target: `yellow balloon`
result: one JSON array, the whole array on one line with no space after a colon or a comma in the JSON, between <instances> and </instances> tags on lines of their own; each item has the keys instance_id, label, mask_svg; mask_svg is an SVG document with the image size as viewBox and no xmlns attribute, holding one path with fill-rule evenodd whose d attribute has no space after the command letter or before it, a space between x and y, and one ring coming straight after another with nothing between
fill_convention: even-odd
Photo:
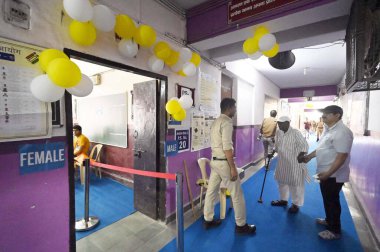
<instances>
[{"instance_id":1,"label":"yellow balloon","mask_svg":"<svg viewBox=\"0 0 380 252\"><path fill-rule=\"evenodd\" d=\"M177 121L181 121L185 119L186 117L186 109L185 111L182 107L181 109L178 113L174 114L172 114L173 119Z\"/></svg>"},{"instance_id":2,"label":"yellow balloon","mask_svg":"<svg viewBox=\"0 0 380 252\"><path fill-rule=\"evenodd\" d=\"M181 70L176 73L179 75L184 77L188 76L182 71L184 70Z\"/></svg>"},{"instance_id":3,"label":"yellow balloon","mask_svg":"<svg viewBox=\"0 0 380 252\"><path fill-rule=\"evenodd\" d=\"M69 58L66 54L59 50L55 49L45 49L44 52L43 50L39 56L39 64L41 68L44 72L46 72L48 66L51 61L57 58L64 58L69 59Z\"/></svg>"},{"instance_id":4,"label":"yellow balloon","mask_svg":"<svg viewBox=\"0 0 380 252\"><path fill-rule=\"evenodd\" d=\"M116 16L116 21L114 30L117 35L124 39L131 39L135 33L136 29L135 23L133 21L130 17L124 14L121 14Z\"/></svg>"},{"instance_id":5,"label":"yellow balloon","mask_svg":"<svg viewBox=\"0 0 380 252\"><path fill-rule=\"evenodd\" d=\"M94 26L91 22L81 22L74 20L70 23L69 29L69 33L72 40L76 43L83 46L89 46L93 44L95 42L96 38L96 30Z\"/></svg>"},{"instance_id":6,"label":"yellow balloon","mask_svg":"<svg viewBox=\"0 0 380 252\"><path fill-rule=\"evenodd\" d=\"M259 50L259 43L258 45L259 40L254 37L252 37L247 39L246 39L243 44L243 52L247 54L252 54Z\"/></svg>"},{"instance_id":7,"label":"yellow balloon","mask_svg":"<svg viewBox=\"0 0 380 252\"><path fill-rule=\"evenodd\" d=\"M255 37L259 40L262 36L269 33L269 30L264 26L261 26L257 27L257 28L254 33L254 37Z\"/></svg>"},{"instance_id":8,"label":"yellow balloon","mask_svg":"<svg viewBox=\"0 0 380 252\"><path fill-rule=\"evenodd\" d=\"M270 50L262 52L263 54L264 55L270 58L271 58L277 55L279 51L280 47L279 49L279 45L277 42Z\"/></svg>"},{"instance_id":9,"label":"yellow balloon","mask_svg":"<svg viewBox=\"0 0 380 252\"><path fill-rule=\"evenodd\" d=\"M147 25L140 25L137 29L134 35L135 42L140 45L144 47L149 47L153 45L155 43L156 39L156 33L154 29L151 26Z\"/></svg>"},{"instance_id":10,"label":"yellow balloon","mask_svg":"<svg viewBox=\"0 0 380 252\"><path fill-rule=\"evenodd\" d=\"M154 47L154 53L156 57L162 60L163 60L167 59L170 55L171 53L171 49L168 43L167 43L163 41L159 41Z\"/></svg>"},{"instance_id":11,"label":"yellow balloon","mask_svg":"<svg viewBox=\"0 0 380 252\"><path fill-rule=\"evenodd\" d=\"M47 69L47 74L50 80L55 84L59 86L64 88L68 88L76 86L80 81L82 77L81 72L78 66L73 62L68 59L62 58L57 58L50 62Z\"/></svg>"},{"instance_id":12,"label":"yellow balloon","mask_svg":"<svg viewBox=\"0 0 380 252\"><path fill-rule=\"evenodd\" d=\"M179 112L182 108L180 104L177 100L171 100L166 103L166 111L170 114L175 114Z\"/></svg>"},{"instance_id":13,"label":"yellow balloon","mask_svg":"<svg viewBox=\"0 0 380 252\"><path fill-rule=\"evenodd\" d=\"M171 66L175 65L178 62L180 54L179 53L179 52L172 50L171 49L171 53L169 57L164 61L166 65Z\"/></svg>"},{"instance_id":14,"label":"yellow balloon","mask_svg":"<svg viewBox=\"0 0 380 252\"><path fill-rule=\"evenodd\" d=\"M194 53L193 51L190 61L191 62L197 67L199 66L201 62L201 58L199 54L198 53Z\"/></svg>"}]
</instances>

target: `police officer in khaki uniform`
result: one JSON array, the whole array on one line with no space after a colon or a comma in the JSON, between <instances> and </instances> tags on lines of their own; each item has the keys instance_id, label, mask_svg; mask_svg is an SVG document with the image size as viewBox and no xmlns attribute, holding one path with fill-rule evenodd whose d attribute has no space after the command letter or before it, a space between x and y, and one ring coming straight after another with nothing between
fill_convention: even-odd
<instances>
[{"instance_id":1,"label":"police officer in khaki uniform","mask_svg":"<svg viewBox=\"0 0 380 252\"><path fill-rule=\"evenodd\" d=\"M217 226L221 224L221 219L214 219L214 212L215 202L221 187L226 188L230 191L235 213L235 221L236 223L235 232L241 234L254 234L256 229L255 225L250 225L246 223L246 210L245 201L238 172L233 157L233 143L232 139L233 129L232 117L236 114L236 101L230 98L226 98L221 101L221 114L213 123L211 127L211 139L212 159L210 164L211 168L211 172L209 180L208 187L205 199L204 214L204 225L205 229Z\"/></svg>"}]
</instances>

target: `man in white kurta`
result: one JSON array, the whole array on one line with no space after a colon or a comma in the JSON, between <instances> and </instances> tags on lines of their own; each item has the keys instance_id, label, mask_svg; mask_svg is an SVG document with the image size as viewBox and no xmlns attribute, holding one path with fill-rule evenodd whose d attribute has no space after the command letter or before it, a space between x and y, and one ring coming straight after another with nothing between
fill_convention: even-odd
<instances>
[{"instance_id":1,"label":"man in white kurta","mask_svg":"<svg viewBox=\"0 0 380 252\"><path fill-rule=\"evenodd\" d=\"M278 183L280 196L280 200L271 201L272 206L287 206L290 193L293 205L289 209L289 213L297 213L300 206L302 206L304 202L304 183L306 178L308 178L308 174L306 164L298 162L298 157L308 152L308 144L301 132L291 127L290 126L290 118L287 116L281 116L277 122L280 130L276 132L275 143L275 149L278 154L278 161L275 172L275 178Z\"/></svg>"}]
</instances>

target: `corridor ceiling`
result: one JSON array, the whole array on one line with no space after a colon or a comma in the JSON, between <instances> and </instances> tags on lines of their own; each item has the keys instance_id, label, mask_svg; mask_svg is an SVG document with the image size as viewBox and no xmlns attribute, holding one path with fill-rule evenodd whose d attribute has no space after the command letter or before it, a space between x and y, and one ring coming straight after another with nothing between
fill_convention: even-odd
<instances>
[{"instance_id":1,"label":"corridor ceiling","mask_svg":"<svg viewBox=\"0 0 380 252\"><path fill-rule=\"evenodd\" d=\"M280 51L292 50L296 56L296 62L291 68L284 70L279 70L275 69L269 65L267 58L263 57L255 61L247 59L247 57L242 51L242 45L245 39L252 36L252 31L256 26L240 29L190 44L204 55L220 63L239 60L242 64L250 64L279 87L281 88L304 87L330 85L336 85L340 83L344 77L346 64L344 38L351 5L353 0L334 0L327 3L311 9L306 10L268 21L263 24L275 35L280 46ZM198 5L213 0L172 0L176 5L184 10L188 10Z\"/></svg>"}]
</instances>

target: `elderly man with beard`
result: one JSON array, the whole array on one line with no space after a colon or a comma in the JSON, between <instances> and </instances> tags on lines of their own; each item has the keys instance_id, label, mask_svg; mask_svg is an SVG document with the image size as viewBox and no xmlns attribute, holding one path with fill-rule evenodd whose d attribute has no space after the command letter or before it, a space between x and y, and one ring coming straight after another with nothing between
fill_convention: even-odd
<instances>
[{"instance_id":1,"label":"elderly man with beard","mask_svg":"<svg viewBox=\"0 0 380 252\"><path fill-rule=\"evenodd\" d=\"M287 116L281 116L277 121L280 130L276 132L275 143L275 149L278 154L278 161L275 173L275 179L277 180L279 189L280 199L271 202L271 206L287 206L290 194L292 199L292 204L288 211L290 213L296 213L299 211L299 207L303 205L304 201L304 180L309 178L305 162L300 164L301 158L308 150L308 146L307 142L300 131L290 127L290 118Z\"/></svg>"}]
</instances>

